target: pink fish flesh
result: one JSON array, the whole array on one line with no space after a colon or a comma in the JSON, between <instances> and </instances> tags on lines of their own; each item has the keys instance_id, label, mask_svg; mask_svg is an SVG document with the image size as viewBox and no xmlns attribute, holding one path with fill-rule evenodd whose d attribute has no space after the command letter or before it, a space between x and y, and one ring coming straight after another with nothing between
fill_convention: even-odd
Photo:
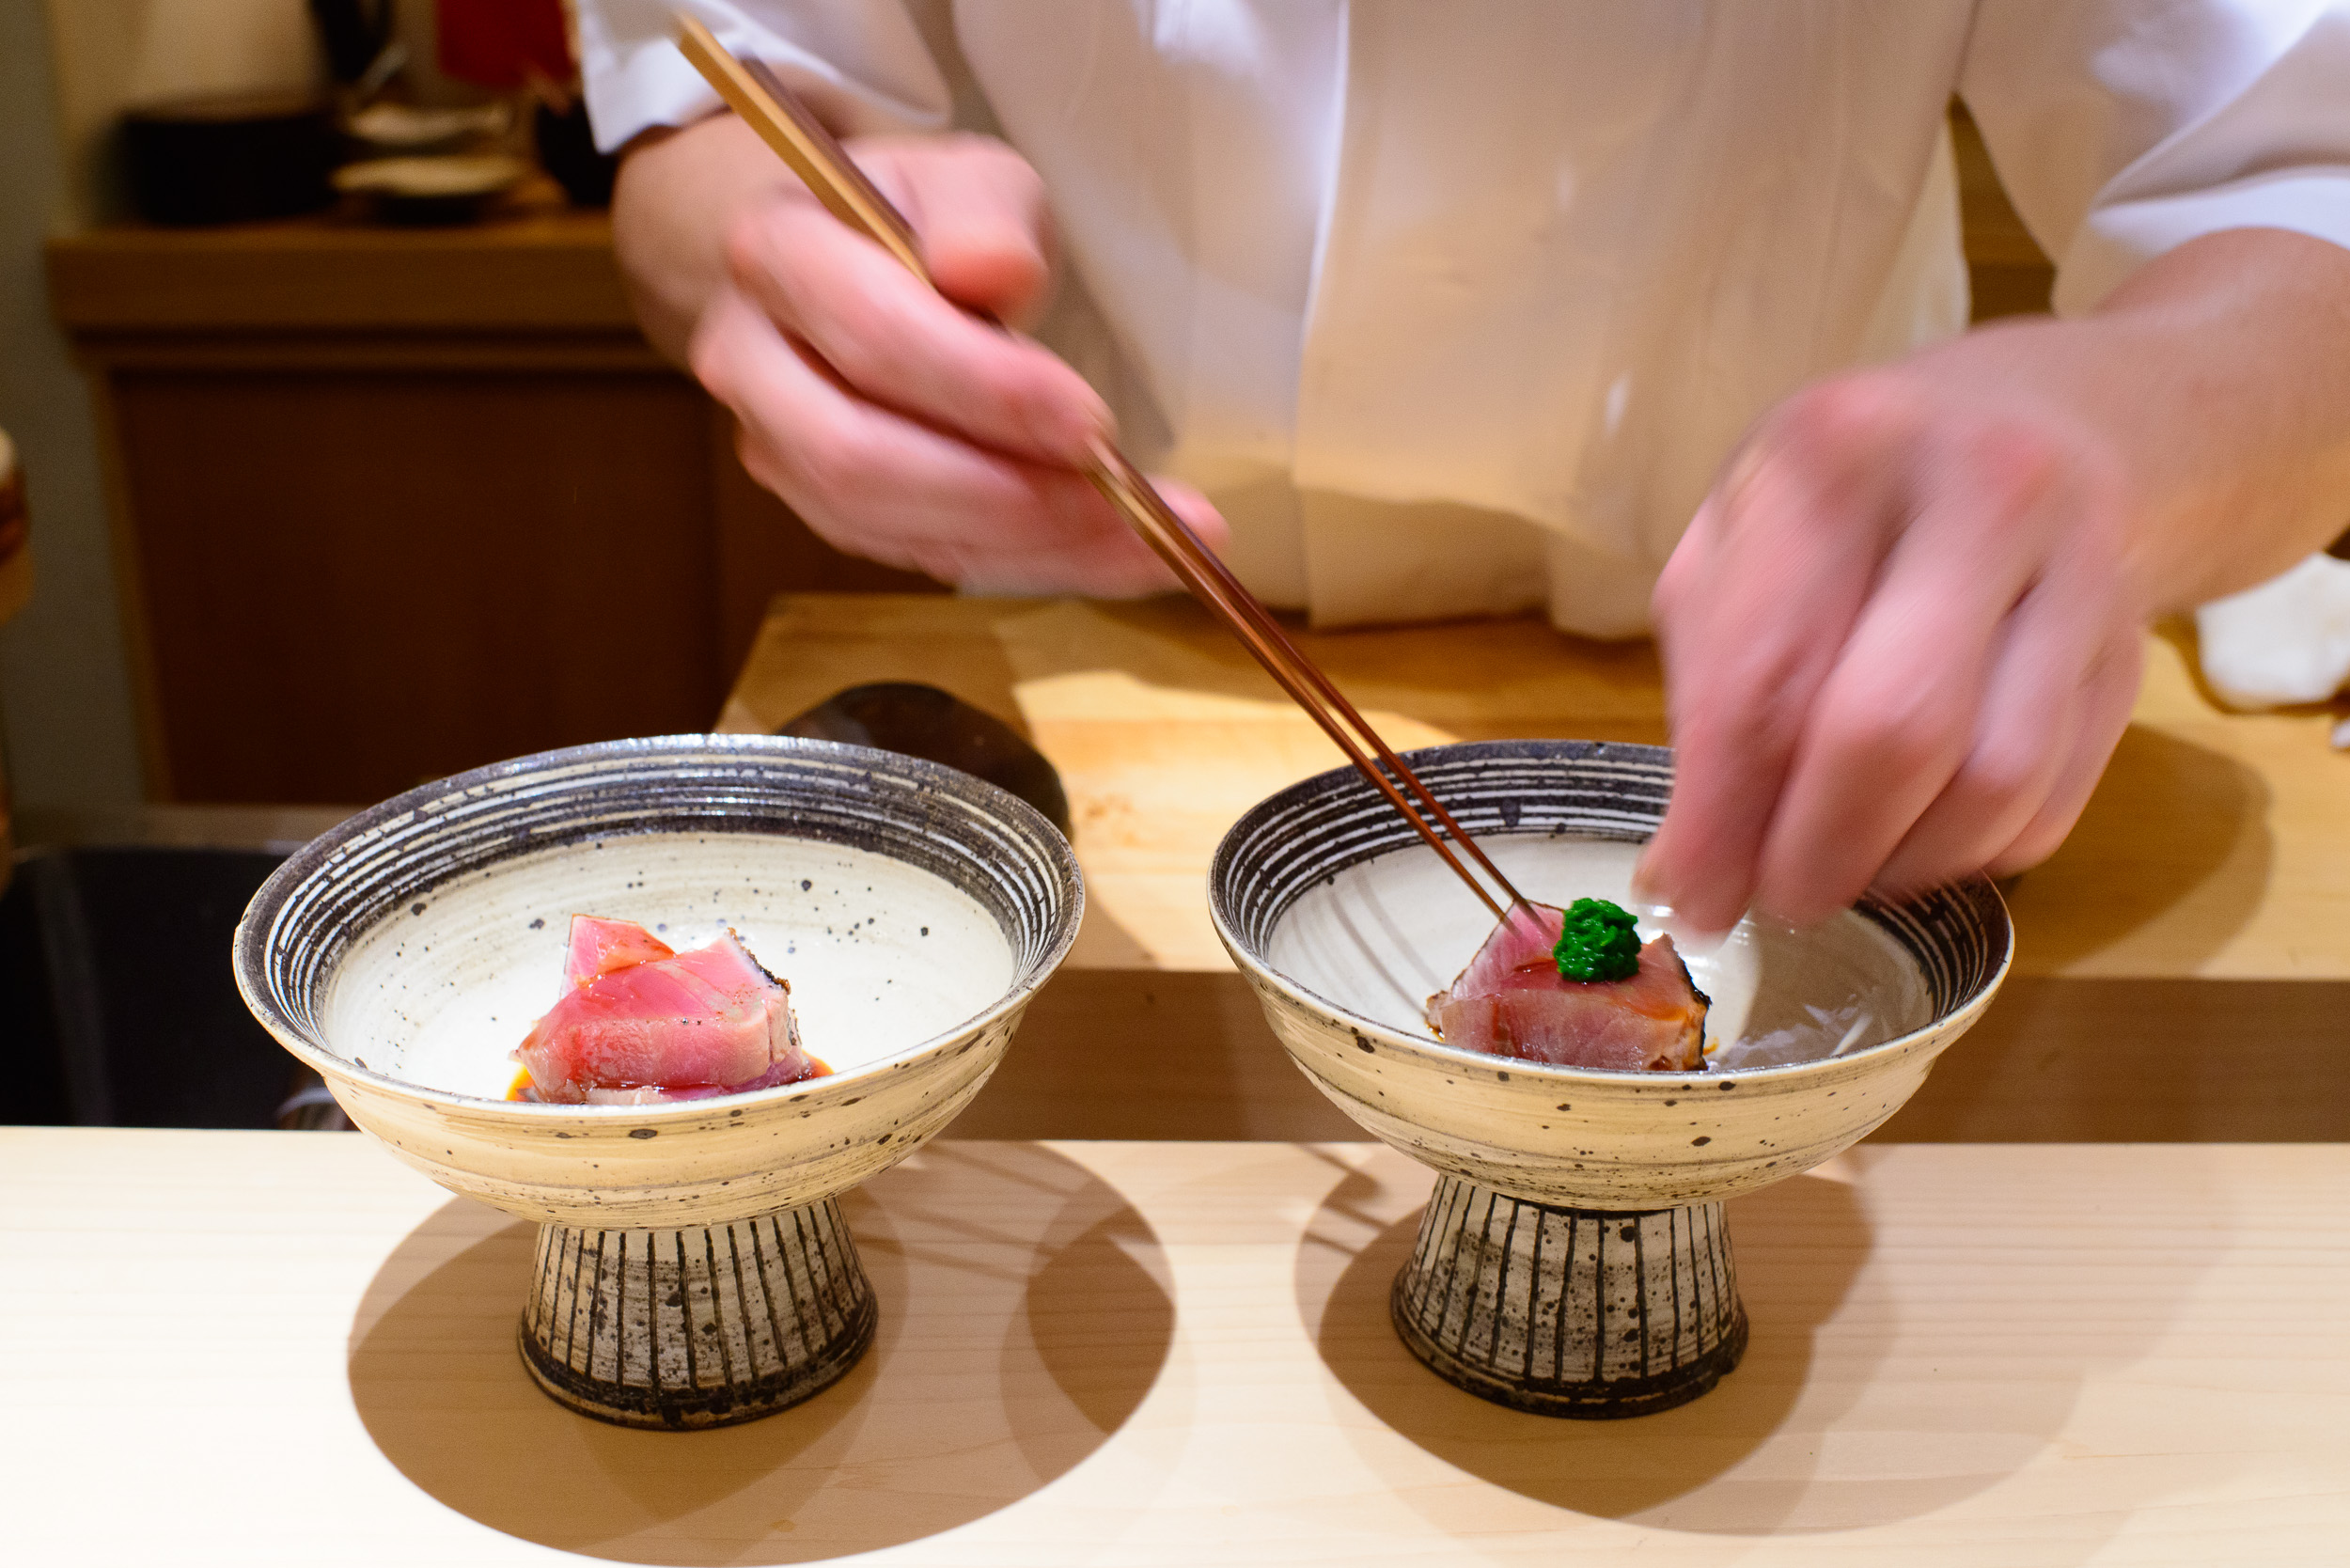
<instances>
[{"instance_id":1,"label":"pink fish flesh","mask_svg":"<svg viewBox=\"0 0 2350 1568\"><path fill-rule=\"evenodd\" d=\"M790 1006L788 985L761 968L730 930L702 948L678 953L635 923L581 916L572 922L564 994L515 1051L540 1100L557 1103L643 1103L701 1097L793 1082L823 1071L802 1048Z\"/></svg>"},{"instance_id":2,"label":"pink fish flesh","mask_svg":"<svg viewBox=\"0 0 2350 1568\"><path fill-rule=\"evenodd\" d=\"M1641 947L1637 971L1621 981L1574 981L1562 977L1553 954L1565 917L1560 908L1523 903L1512 909L1449 989L1428 998L1427 1020L1441 1039L1464 1048L1551 1064L1602 1069L1693 1071L1703 1063L1703 1026L1710 999L1696 989L1668 935L1661 935Z\"/></svg>"},{"instance_id":3,"label":"pink fish flesh","mask_svg":"<svg viewBox=\"0 0 2350 1568\"><path fill-rule=\"evenodd\" d=\"M586 983L603 974L649 962L674 957L674 949L635 922L574 915L570 929L565 979L573 984Z\"/></svg>"},{"instance_id":4,"label":"pink fish flesh","mask_svg":"<svg viewBox=\"0 0 2350 1568\"><path fill-rule=\"evenodd\" d=\"M643 1104L681 1102L783 1086L809 1077L825 1075L828 1070L813 1057L806 1057L797 1063L788 1060L778 1062L755 1079L728 1086L705 1086L682 1088L663 1088L645 1086L631 1088L591 1088L586 1091L586 1104Z\"/></svg>"}]
</instances>

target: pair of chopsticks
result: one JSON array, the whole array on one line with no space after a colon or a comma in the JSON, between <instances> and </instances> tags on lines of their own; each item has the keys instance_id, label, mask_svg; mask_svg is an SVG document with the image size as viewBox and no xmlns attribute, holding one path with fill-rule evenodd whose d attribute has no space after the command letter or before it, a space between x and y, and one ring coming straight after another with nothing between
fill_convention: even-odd
<instances>
[{"instance_id":1,"label":"pair of chopsticks","mask_svg":"<svg viewBox=\"0 0 2350 1568\"><path fill-rule=\"evenodd\" d=\"M1498 919L1526 900L1314 663L1292 644L1279 625L1114 446L1103 440L1095 445L1089 478L1200 601L1219 617L1259 662ZM836 218L877 243L924 283L932 283L911 227L791 91L760 62L737 60L696 18L681 14L679 47L741 119L761 136ZM1492 880L1500 899L1453 853L1456 845Z\"/></svg>"}]
</instances>

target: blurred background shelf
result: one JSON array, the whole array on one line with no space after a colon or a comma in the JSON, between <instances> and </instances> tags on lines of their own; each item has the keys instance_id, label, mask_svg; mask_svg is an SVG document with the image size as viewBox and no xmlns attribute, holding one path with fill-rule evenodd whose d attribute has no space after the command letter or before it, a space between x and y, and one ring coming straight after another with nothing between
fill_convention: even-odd
<instances>
[{"instance_id":1,"label":"blurred background shelf","mask_svg":"<svg viewBox=\"0 0 2350 1568\"><path fill-rule=\"evenodd\" d=\"M106 463L116 563L150 797L181 802L367 801L468 766L553 745L708 728L772 594L787 588L920 588L930 584L833 552L742 471L729 416L650 351L630 316L603 212L525 211L447 230L365 227L331 216L205 230L108 227L52 240L47 249L51 305L91 379Z\"/></svg>"},{"instance_id":2,"label":"blurred background shelf","mask_svg":"<svg viewBox=\"0 0 2350 1568\"><path fill-rule=\"evenodd\" d=\"M584 347L601 334L646 368L659 364L637 332L612 253L609 217L602 211L524 210L485 224L446 227L391 227L314 218L207 228L107 227L58 238L48 246L51 298L58 318L87 352L103 352L109 333L151 342L155 334L244 332L398 332L551 334Z\"/></svg>"}]
</instances>

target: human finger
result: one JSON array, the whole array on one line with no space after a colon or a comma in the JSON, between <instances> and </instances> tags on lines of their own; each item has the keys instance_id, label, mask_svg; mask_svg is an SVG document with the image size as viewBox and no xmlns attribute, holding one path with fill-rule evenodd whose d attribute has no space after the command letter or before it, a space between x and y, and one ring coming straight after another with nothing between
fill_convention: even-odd
<instances>
[{"instance_id":1,"label":"human finger","mask_svg":"<svg viewBox=\"0 0 2350 1568\"><path fill-rule=\"evenodd\" d=\"M744 305L736 321L697 355L697 373L742 415L744 460L756 478L791 504L817 533L834 545L979 591L1080 592L1110 598L1153 593L1176 586L1172 575L1088 480L1078 475L976 449L859 400L830 373ZM1213 550L1222 548L1230 534L1224 520L1198 491L1161 478L1159 492Z\"/></svg>"},{"instance_id":2,"label":"human finger","mask_svg":"<svg viewBox=\"0 0 2350 1568\"><path fill-rule=\"evenodd\" d=\"M782 337L755 308L740 301L713 305L694 342L695 373L744 421L744 459L755 477L789 502L828 542L894 564L911 564L907 552L932 546L1013 551L1067 548L1087 538L1123 532L1115 513L1083 476L1057 466L1028 463L978 447L858 397L800 346Z\"/></svg>"},{"instance_id":3,"label":"human finger","mask_svg":"<svg viewBox=\"0 0 2350 1568\"><path fill-rule=\"evenodd\" d=\"M738 225L729 243L729 272L738 288L786 332L802 340L862 397L1013 456L1076 468L1111 425L1106 406L1073 368L1044 349L960 309L899 265L885 251L807 201L782 201L768 205Z\"/></svg>"},{"instance_id":4,"label":"human finger","mask_svg":"<svg viewBox=\"0 0 2350 1568\"><path fill-rule=\"evenodd\" d=\"M1986 874L2003 876L2033 867L2053 855L2076 824L2128 725L2142 677L2144 651L2142 631L2132 623L2122 628L2109 640L2079 701L2070 751L2037 812L2010 844L1987 860Z\"/></svg>"},{"instance_id":5,"label":"human finger","mask_svg":"<svg viewBox=\"0 0 2350 1568\"><path fill-rule=\"evenodd\" d=\"M2012 630L1995 661L1967 755L1946 786L1911 826L1871 883L1880 892L1903 896L1980 869L2020 834L2046 798L2072 745L2071 734L2088 662L2029 624ZM2021 609L2035 619L2047 619L2036 594Z\"/></svg>"},{"instance_id":6,"label":"human finger","mask_svg":"<svg viewBox=\"0 0 2350 1568\"><path fill-rule=\"evenodd\" d=\"M1824 918L1858 898L1958 774L1970 751L2002 628L2059 540L2073 508L2061 454L2051 441L1996 424L1937 434L1911 453L1907 518L1861 613L1810 708L1762 854L1757 902L1778 917L1802 926Z\"/></svg>"},{"instance_id":7,"label":"human finger","mask_svg":"<svg viewBox=\"0 0 2350 1568\"><path fill-rule=\"evenodd\" d=\"M1881 453L1904 415L1872 399L1819 395L1798 401L1750 443L1700 512L1659 583L1658 633L1670 701L1676 773L1673 800L1639 867L1642 887L1695 928L1725 930L1743 914L1760 884L1762 852L1808 710L1865 601L1888 529L1884 520L1896 500Z\"/></svg>"},{"instance_id":8,"label":"human finger","mask_svg":"<svg viewBox=\"0 0 2350 1568\"><path fill-rule=\"evenodd\" d=\"M1180 587L1179 578L1123 520L1116 531L1079 540L1063 546L1014 551L996 551L955 562L952 580L972 592L1012 595L1078 591L1103 598L1140 597ZM1230 538L1225 521L1198 492L1162 478L1152 480L1161 495L1210 549L1220 552Z\"/></svg>"},{"instance_id":9,"label":"human finger","mask_svg":"<svg viewBox=\"0 0 2350 1568\"><path fill-rule=\"evenodd\" d=\"M1055 240L1043 182L1030 165L1001 141L967 133L946 139L866 138L851 142L851 149L916 230L924 264L938 290L959 305L1009 324L1020 324L1040 311L1050 293Z\"/></svg>"},{"instance_id":10,"label":"human finger","mask_svg":"<svg viewBox=\"0 0 2350 1568\"><path fill-rule=\"evenodd\" d=\"M2092 720L2102 713L2096 693L2115 624L2136 627L2117 601L2115 575L2090 559L2101 551L2065 550L2046 573L2026 592L2001 628L1969 752L1950 782L1914 824L1873 881L1879 891L1907 892L1979 870L2016 841L2049 801L2082 741L2098 728Z\"/></svg>"}]
</instances>

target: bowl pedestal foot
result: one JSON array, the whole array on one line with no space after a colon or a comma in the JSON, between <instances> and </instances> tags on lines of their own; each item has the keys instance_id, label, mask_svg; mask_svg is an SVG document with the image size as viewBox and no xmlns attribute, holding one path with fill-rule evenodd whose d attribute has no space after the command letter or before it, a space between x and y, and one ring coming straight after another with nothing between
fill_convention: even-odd
<instances>
[{"instance_id":1,"label":"bowl pedestal foot","mask_svg":"<svg viewBox=\"0 0 2350 1568\"><path fill-rule=\"evenodd\" d=\"M532 1378L556 1401L588 1416L629 1426L676 1430L714 1427L756 1419L807 1399L847 1374L872 1340L877 1314L875 1297L835 1202L830 1198L776 1214L705 1229L595 1231L544 1224L540 1230L533 1291L520 1325L520 1352Z\"/></svg>"},{"instance_id":2,"label":"bowl pedestal foot","mask_svg":"<svg viewBox=\"0 0 2350 1568\"><path fill-rule=\"evenodd\" d=\"M1737 1364L1747 1344L1747 1325L1719 1202L1636 1213L1573 1209L1512 1199L1450 1175L1441 1175L1428 1206L1413 1257L1397 1277L1391 1297L1392 1321L1408 1349L1438 1375L1482 1398L1528 1412L1578 1419L1609 1419L1654 1413L1698 1398Z\"/></svg>"}]
</instances>

